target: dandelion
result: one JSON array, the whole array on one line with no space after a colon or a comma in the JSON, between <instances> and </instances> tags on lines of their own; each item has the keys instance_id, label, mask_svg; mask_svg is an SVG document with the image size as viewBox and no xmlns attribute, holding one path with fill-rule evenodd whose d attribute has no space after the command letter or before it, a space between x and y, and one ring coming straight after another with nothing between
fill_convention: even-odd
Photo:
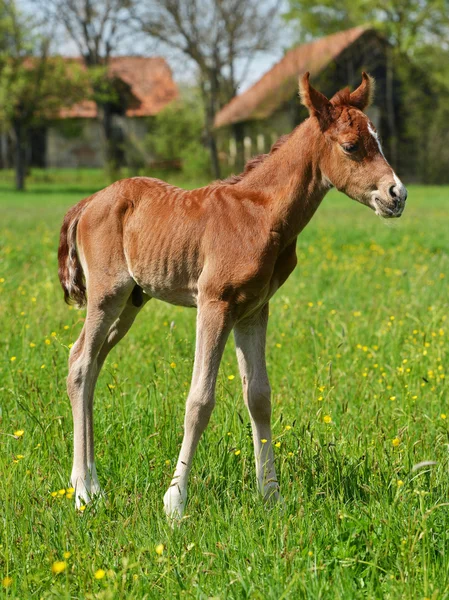
<instances>
[{"instance_id":1,"label":"dandelion","mask_svg":"<svg viewBox=\"0 0 449 600\"><path fill-rule=\"evenodd\" d=\"M287 431L291 430L291 426L290 425L286 425L285 428Z\"/></svg>"},{"instance_id":2,"label":"dandelion","mask_svg":"<svg viewBox=\"0 0 449 600\"><path fill-rule=\"evenodd\" d=\"M56 491L52 491L51 494L52 497L56 497L58 494L58 492Z\"/></svg>"},{"instance_id":3,"label":"dandelion","mask_svg":"<svg viewBox=\"0 0 449 600\"><path fill-rule=\"evenodd\" d=\"M398 437L395 437L392 441L393 448L394 447L398 447L400 445L401 441Z\"/></svg>"},{"instance_id":4,"label":"dandelion","mask_svg":"<svg viewBox=\"0 0 449 600\"><path fill-rule=\"evenodd\" d=\"M84 512L86 508L86 505L81 505L78 510L81 512Z\"/></svg>"},{"instance_id":5,"label":"dandelion","mask_svg":"<svg viewBox=\"0 0 449 600\"><path fill-rule=\"evenodd\" d=\"M262 440L261 438L261 443L264 444L268 443L267 442L267 439L263 438Z\"/></svg>"},{"instance_id":6,"label":"dandelion","mask_svg":"<svg viewBox=\"0 0 449 600\"><path fill-rule=\"evenodd\" d=\"M103 569L99 568L94 574L95 579L100 580L104 578L106 574L106 573Z\"/></svg>"},{"instance_id":7,"label":"dandelion","mask_svg":"<svg viewBox=\"0 0 449 600\"><path fill-rule=\"evenodd\" d=\"M115 389L116 386L113 384L108 384L108 387L110 390Z\"/></svg>"},{"instance_id":8,"label":"dandelion","mask_svg":"<svg viewBox=\"0 0 449 600\"><path fill-rule=\"evenodd\" d=\"M51 332L51 337L56 337L57 336L56 332L52 331L54 332Z\"/></svg>"},{"instance_id":9,"label":"dandelion","mask_svg":"<svg viewBox=\"0 0 449 600\"><path fill-rule=\"evenodd\" d=\"M155 547L155 551L157 555L161 556L163 554L164 550L165 549L163 543L159 544Z\"/></svg>"},{"instance_id":10,"label":"dandelion","mask_svg":"<svg viewBox=\"0 0 449 600\"><path fill-rule=\"evenodd\" d=\"M281 444L281 442L277 442L274 444L276 448L280 448Z\"/></svg>"},{"instance_id":11,"label":"dandelion","mask_svg":"<svg viewBox=\"0 0 449 600\"><path fill-rule=\"evenodd\" d=\"M16 356L12 356L10 359L11 363L12 362L16 361L17 357Z\"/></svg>"},{"instance_id":12,"label":"dandelion","mask_svg":"<svg viewBox=\"0 0 449 600\"><path fill-rule=\"evenodd\" d=\"M443 414L440 414L440 418L444 420L448 417L447 416L445 413L441 413Z\"/></svg>"},{"instance_id":13,"label":"dandelion","mask_svg":"<svg viewBox=\"0 0 449 600\"><path fill-rule=\"evenodd\" d=\"M354 311L353 314L354 317L360 317L362 313L360 312L362 311Z\"/></svg>"},{"instance_id":14,"label":"dandelion","mask_svg":"<svg viewBox=\"0 0 449 600\"><path fill-rule=\"evenodd\" d=\"M46 367L45 363L44 365L43 363L40 368L43 369L47 368Z\"/></svg>"},{"instance_id":15,"label":"dandelion","mask_svg":"<svg viewBox=\"0 0 449 600\"><path fill-rule=\"evenodd\" d=\"M390 396L390 400L392 401L396 400L396 396Z\"/></svg>"},{"instance_id":16,"label":"dandelion","mask_svg":"<svg viewBox=\"0 0 449 600\"><path fill-rule=\"evenodd\" d=\"M309 551L308 554L309 557L312 557L313 556L313 552L311 551Z\"/></svg>"},{"instance_id":17,"label":"dandelion","mask_svg":"<svg viewBox=\"0 0 449 600\"><path fill-rule=\"evenodd\" d=\"M397 480L397 486L400 487L404 485L404 482L401 480Z\"/></svg>"},{"instance_id":18,"label":"dandelion","mask_svg":"<svg viewBox=\"0 0 449 600\"><path fill-rule=\"evenodd\" d=\"M32 342L30 342L29 347L32 348L36 347L36 344Z\"/></svg>"},{"instance_id":19,"label":"dandelion","mask_svg":"<svg viewBox=\"0 0 449 600\"><path fill-rule=\"evenodd\" d=\"M63 557L66 559L69 559L71 556L71 552L69 551L67 551L63 553Z\"/></svg>"},{"instance_id":20,"label":"dandelion","mask_svg":"<svg viewBox=\"0 0 449 600\"><path fill-rule=\"evenodd\" d=\"M11 586L13 581L11 577L9 577L7 576L3 578L2 583L3 587L7 588Z\"/></svg>"},{"instance_id":21,"label":"dandelion","mask_svg":"<svg viewBox=\"0 0 449 600\"><path fill-rule=\"evenodd\" d=\"M46 338L48 339L45 339L45 343L46 345L50 345L51 343L50 339Z\"/></svg>"},{"instance_id":22,"label":"dandelion","mask_svg":"<svg viewBox=\"0 0 449 600\"><path fill-rule=\"evenodd\" d=\"M61 496L65 495L66 491L65 489L61 489L58 491L58 495Z\"/></svg>"},{"instance_id":23,"label":"dandelion","mask_svg":"<svg viewBox=\"0 0 449 600\"><path fill-rule=\"evenodd\" d=\"M324 423L329 424L332 422L332 419L330 415L324 415L323 419Z\"/></svg>"},{"instance_id":24,"label":"dandelion","mask_svg":"<svg viewBox=\"0 0 449 600\"><path fill-rule=\"evenodd\" d=\"M66 324L64 327L64 330L68 330L69 328L68 324L67 326Z\"/></svg>"},{"instance_id":25,"label":"dandelion","mask_svg":"<svg viewBox=\"0 0 449 600\"><path fill-rule=\"evenodd\" d=\"M54 575L56 575L62 573L66 569L67 565L68 564L64 561L55 561L52 565L51 570Z\"/></svg>"},{"instance_id":26,"label":"dandelion","mask_svg":"<svg viewBox=\"0 0 449 600\"><path fill-rule=\"evenodd\" d=\"M276 343L276 347L279 348L283 347L282 346L280 343Z\"/></svg>"},{"instance_id":27,"label":"dandelion","mask_svg":"<svg viewBox=\"0 0 449 600\"><path fill-rule=\"evenodd\" d=\"M18 431L14 431L14 436L17 438L19 438L23 436L24 434L24 430L16 430Z\"/></svg>"},{"instance_id":28,"label":"dandelion","mask_svg":"<svg viewBox=\"0 0 449 600\"><path fill-rule=\"evenodd\" d=\"M234 380L235 376L236 375L231 375L233 374L227 376L227 377L229 381L230 381Z\"/></svg>"},{"instance_id":29,"label":"dandelion","mask_svg":"<svg viewBox=\"0 0 449 600\"><path fill-rule=\"evenodd\" d=\"M235 450L234 454L236 455L234 456L239 456L241 452L240 450Z\"/></svg>"}]
</instances>

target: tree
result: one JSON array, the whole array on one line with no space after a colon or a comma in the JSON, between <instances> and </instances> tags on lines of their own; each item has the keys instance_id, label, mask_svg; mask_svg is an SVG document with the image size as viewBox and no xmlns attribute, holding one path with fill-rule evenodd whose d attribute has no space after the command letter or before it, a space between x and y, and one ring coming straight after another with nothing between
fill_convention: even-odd
<instances>
[{"instance_id":1,"label":"tree","mask_svg":"<svg viewBox=\"0 0 449 600\"><path fill-rule=\"evenodd\" d=\"M392 46L400 52L411 56L421 47L447 40L449 32L449 0L342 0L337 3L331 0L289 0L289 11L283 16L290 21L296 21L300 40L304 41L337 32L347 28L368 23L373 25L385 33Z\"/></svg>"},{"instance_id":2,"label":"tree","mask_svg":"<svg viewBox=\"0 0 449 600\"><path fill-rule=\"evenodd\" d=\"M275 43L276 31L274 18L278 12L280 0L263 1L257 0L154 0L143 7L136 3L133 13L136 21L143 31L147 33L155 40L183 55L197 67L198 76L205 116L205 132L215 178L220 176L220 172L217 149L214 133L214 121L216 112L236 94L240 83L256 53L267 50Z\"/></svg>"},{"instance_id":3,"label":"tree","mask_svg":"<svg viewBox=\"0 0 449 600\"><path fill-rule=\"evenodd\" d=\"M130 26L130 8L133 0L35 0L43 9L47 10L54 19L61 24L77 48L88 70L91 84L92 96L97 105L105 139L106 163L111 179L116 178L120 165L120 154L114 134L113 121L113 115L119 104L119 96L117 88L117 82L108 75L108 66L112 53L116 53L131 31Z\"/></svg>"},{"instance_id":4,"label":"tree","mask_svg":"<svg viewBox=\"0 0 449 600\"><path fill-rule=\"evenodd\" d=\"M26 151L29 141L29 133L32 126L49 118L56 116L60 108L68 103L76 102L82 99L85 86L81 74L75 65L68 66L62 59L49 56L49 40L38 33L39 25L17 10L14 0L1 0L0 5L1 24L0 79L0 122L13 129L15 140L15 159L16 189L24 190L26 171Z\"/></svg>"}]
</instances>

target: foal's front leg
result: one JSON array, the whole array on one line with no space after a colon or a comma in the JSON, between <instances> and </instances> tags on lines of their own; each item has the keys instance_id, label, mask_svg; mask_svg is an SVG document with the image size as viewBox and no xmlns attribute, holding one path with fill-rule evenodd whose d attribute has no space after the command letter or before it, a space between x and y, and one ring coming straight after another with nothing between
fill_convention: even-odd
<instances>
[{"instance_id":1,"label":"foal's front leg","mask_svg":"<svg viewBox=\"0 0 449 600\"><path fill-rule=\"evenodd\" d=\"M164 506L166 514L170 517L179 519L183 516L186 502L188 478L192 463L194 454L200 438L208 423L215 404L215 386L220 362L227 338L232 328L233 323L228 303L218 301L203 301L198 305L195 359L191 385L186 404L184 436L175 472L170 485L164 497Z\"/></svg>"},{"instance_id":2,"label":"foal's front leg","mask_svg":"<svg viewBox=\"0 0 449 600\"><path fill-rule=\"evenodd\" d=\"M271 422L271 390L267 374L265 356L266 334L268 319L268 304L261 309L260 313L235 325L234 332L239 369L242 380L244 399L250 415L254 445L256 471L259 489L265 500L279 500L279 486L276 475L272 445Z\"/></svg>"}]
</instances>

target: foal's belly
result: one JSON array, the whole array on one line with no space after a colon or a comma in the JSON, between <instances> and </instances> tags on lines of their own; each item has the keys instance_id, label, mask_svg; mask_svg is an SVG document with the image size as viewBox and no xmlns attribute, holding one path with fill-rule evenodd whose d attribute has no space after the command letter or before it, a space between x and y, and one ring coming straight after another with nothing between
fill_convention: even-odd
<instances>
[{"instance_id":1,"label":"foal's belly","mask_svg":"<svg viewBox=\"0 0 449 600\"><path fill-rule=\"evenodd\" d=\"M187 307L197 307L197 283L190 281L188 277L180 277L179 271L176 277L172 277L167 274L146 271L140 273L138 269L137 272L131 272L132 277L148 296L164 301L171 304Z\"/></svg>"}]
</instances>

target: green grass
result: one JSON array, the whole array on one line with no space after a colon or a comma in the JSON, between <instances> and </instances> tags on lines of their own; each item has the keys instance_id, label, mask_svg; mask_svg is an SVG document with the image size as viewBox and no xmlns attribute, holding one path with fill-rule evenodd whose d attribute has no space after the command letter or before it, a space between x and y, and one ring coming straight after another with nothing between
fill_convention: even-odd
<instances>
[{"instance_id":1,"label":"green grass","mask_svg":"<svg viewBox=\"0 0 449 600\"><path fill-rule=\"evenodd\" d=\"M184 405L193 359L195 311L150 301L127 338L111 353L97 387L95 410L97 468L109 500L76 514L72 499L50 493L67 487L71 467L72 423L65 387L68 348L80 332L83 314L64 305L57 278L56 255L60 223L67 208L102 184L101 173L63 173L35 174L25 194L12 193L8 178L0 182L0 507L0 580L10 578L0 595L10 598L249 598L253 599L449 598L449 476L447 403L449 240L448 215L449 189L410 186L407 210L399 222L384 224L371 211L336 193L330 194L298 241L298 268L272 301L267 356L273 392L273 420L277 466L285 505L268 511L257 496L248 417L244 409L232 342L228 343L218 381L217 406L196 456L190 482L187 516L181 527L172 531L164 518L162 496L170 480L181 441ZM66 560L67 568L57 576L50 571L53 562ZM432 459L437 464L413 471L413 465ZM107 572L103 579L94 579L98 568ZM159 543L165 545L161 557L154 550ZM17 439L10 434L18 430L25 432Z\"/></svg>"}]
</instances>

